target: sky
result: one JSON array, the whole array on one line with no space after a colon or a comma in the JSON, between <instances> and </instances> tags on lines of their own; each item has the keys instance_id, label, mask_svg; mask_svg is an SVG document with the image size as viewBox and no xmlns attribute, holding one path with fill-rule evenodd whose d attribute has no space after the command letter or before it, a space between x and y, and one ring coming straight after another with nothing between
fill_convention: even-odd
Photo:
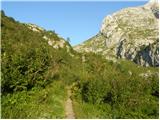
<instances>
[{"instance_id":1,"label":"sky","mask_svg":"<svg viewBox=\"0 0 160 120\"><path fill-rule=\"evenodd\" d=\"M6 15L12 17L16 20L25 23L32 23L44 28L44 29L49 30L53 30L61 36L66 39L68 37L70 38L70 42L72 46L79 44L95 35L99 32L104 17L117 11L123 8L143 5L147 2L145 1L123 1L119 2L115 1L91 1L86 2L82 1L76 2L72 1L64 2L66 1L61 2L55 1L23 1L24 2L16 1L3 1L2 4L1 9L4 10L4 11Z\"/></svg>"}]
</instances>

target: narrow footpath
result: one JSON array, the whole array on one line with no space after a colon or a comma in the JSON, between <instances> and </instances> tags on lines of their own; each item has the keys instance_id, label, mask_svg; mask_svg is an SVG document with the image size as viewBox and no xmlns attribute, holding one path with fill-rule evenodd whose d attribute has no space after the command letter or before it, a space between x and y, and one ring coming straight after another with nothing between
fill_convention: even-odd
<instances>
[{"instance_id":1,"label":"narrow footpath","mask_svg":"<svg viewBox=\"0 0 160 120\"><path fill-rule=\"evenodd\" d=\"M66 119L75 119L75 115L73 109L72 101L71 96L71 91L68 87L67 92L68 95L67 100L65 105Z\"/></svg>"}]
</instances>

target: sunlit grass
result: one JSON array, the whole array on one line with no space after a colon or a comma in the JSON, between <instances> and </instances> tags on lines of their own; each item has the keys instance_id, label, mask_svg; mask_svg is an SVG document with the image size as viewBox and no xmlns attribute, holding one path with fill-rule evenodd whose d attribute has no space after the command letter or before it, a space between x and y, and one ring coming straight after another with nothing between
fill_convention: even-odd
<instances>
[{"instance_id":1,"label":"sunlit grass","mask_svg":"<svg viewBox=\"0 0 160 120\"><path fill-rule=\"evenodd\" d=\"M41 118L64 118L65 116L64 106L66 98L66 92L65 88L61 82L62 81L55 81L44 89L40 88L36 88L31 91L27 91L17 92L13 94L8 94L7 96L3 96L2 99L2 118L10 118L14 119L19 118L23 119L24 118L36 118L34 119Z\"/></svg>"}]
</instances>

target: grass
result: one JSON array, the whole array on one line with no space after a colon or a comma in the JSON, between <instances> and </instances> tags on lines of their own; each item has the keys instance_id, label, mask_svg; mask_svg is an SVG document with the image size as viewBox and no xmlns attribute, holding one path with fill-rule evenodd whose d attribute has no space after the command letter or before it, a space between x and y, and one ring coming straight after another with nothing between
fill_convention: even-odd
<instances>
[{"instance_id":1,"label":"grass","mask_svg":"<svg viewBox=\"0 0 160 120\"><path fill-rule=\"evenodd\" d=\"M23 119L23 118L27 119L32 118L36 119L41 118L64 118L65 116L64 106L66 98L66 91L61 81L54 81L53 83L48 86L44 89L40 88L34 88L30 91L26 92L28 91L17 92L13 94L9 94L6 96L2 96L2 118L14 119L18 118L19 119Z\"/></svg>"},{"instance_id":2,"label":"grass","mask_svg":"<svg viewBox=\"0 0 160 120\"><path fill-rule=\"evenodd\" d=\"M104 105L106 106L102 105L94 104L82 102L83 101L78 101L74 99L73 104L74 109L75 113L77 119L104 119L109 118L107 119L111 118L111 114L108 114L112 111L111 110L110 106Z\"/></svg>"},{"instance_id":3,"label":"grass","mask_svg":"<svg viewBox=\"0 0 160 120\"><path fill-rule=\"evenodd\" d=\"M76 118L81 119L93 118L95 119L99 118L100 119L126 119L152 118L157 119L159 114L158 111L158 96L157 96L159 88L158 87L158 68L149 67L145 67L139 66L134 63L130 61L123 60L119 60L118 63L105 63L108 65L105 68L106 71L103 74L102 71L98 72L99 68L103 67L95 60L91 60L95 62L94 66L98 75L99 76L90 75L93 76L83 81L79 81L79 84L75 84L72 88L74 104L73 103L75 114L76 114ZM146 73L149 71L153 74L149 76L151 77L145 78L138 76L142 73ZM93 66L91 71L94 71ZM130 71L133 74L129 74ZM95 67L98 66L98 70L97 67ZM89 77L89 72L88 75Z\"/></svg>"},{"instance_id":4,"label":"grass","mask_svg":"<svg viewBox=\"0 0 160 120\"><path fill-rule=\"evenodd\" d=\"M159 93L158 78L158 68L147 67L147 68L139 66L130 61L123 60L119 60L115 63L104 59L101 55L97 55L93 53L86 53L80 54L73 51L75 57L72 58L66 50L66 48L57 50L53 49L45 40L41 38L45 35L50 38L56 39L57 42L60 38L54 33L50 37L50 32L42 35L30 30L25 26L17 22L10 18L3 16L2 23L3 40L2 49L2 86L1 84L2 92L2 118L22 119L49 118L65 118L65 112L66 90L66 85L70 85L74 83L73 90L74 110L77 118L158 118L159 113L158 106ZM92 47L99 47L100 43L95 46L89 39L85 45ZM95 42L103 40L102 36L96 36L91 39ZM150 74L149 77L143 77L143 73ZM86 58L83 60L82 54ZM70 45L66 41L66 44ZM17 31L15 35L15 31ZM148 33L152 31L148 31Z\"/></svg>"},{"instance_id":5,"label":"grass","mask_svg":"<svg viewBox=\"0 0 160 120\"><path fill-rule=\"evenodd\" d=\"M141 106L141 105L138 107L134 109L138 111L136 112L126 111L127 109L131 109L129 108L125 109L125 105L121 104L117 105L117 107L115 108L112 107L108 104L95 104L83 102L76 99L74 99L73 104L74 109L75 113L76 119L132 119L144 119L148 118L148 115L144 115L146 114L142 113L146 111L152 113L152 109L151 106L158 103L151 102L149 106L146 106L146 108L143 112L138 110ZM158 119L158 115L156 118L154 117L150 117L151 119ZM157 108L158 110L158 107Z\"/></svg>"}]
</instances>

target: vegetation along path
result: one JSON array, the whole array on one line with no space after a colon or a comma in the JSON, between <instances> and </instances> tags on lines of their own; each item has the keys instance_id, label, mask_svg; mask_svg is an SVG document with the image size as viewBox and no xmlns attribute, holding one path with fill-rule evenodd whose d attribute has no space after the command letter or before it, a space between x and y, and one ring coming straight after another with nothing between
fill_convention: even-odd
<instances>
[{"instance_id":1,"label":"vegetation along path","mask_svg":"<svg viewBox=\"0 0 160 120\"><path fill-rule=\"evenodd\" d=\"M75 115L73 109L71 95L71 91L69 87L67 90L68 97L65 105L66 117L66 119L75 119Z\"/></svg>"}]
</instances>

